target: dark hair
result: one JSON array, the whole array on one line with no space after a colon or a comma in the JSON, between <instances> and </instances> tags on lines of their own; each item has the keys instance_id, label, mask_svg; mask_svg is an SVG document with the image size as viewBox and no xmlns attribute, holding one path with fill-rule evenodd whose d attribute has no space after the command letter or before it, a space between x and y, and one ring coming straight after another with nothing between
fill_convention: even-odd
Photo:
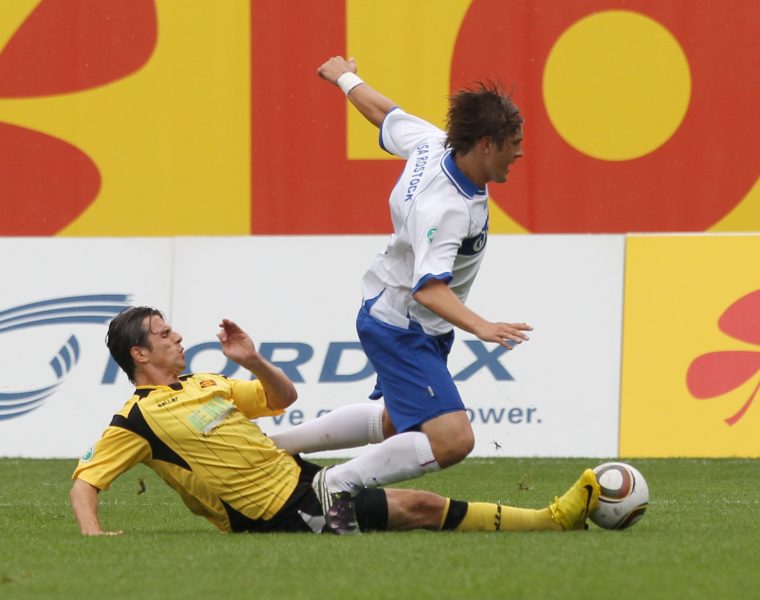
<instances>
[{"instance_id":1,"label":"dark hair","mask_svg":"<svg viewBox=\"0 0 760 600\"><path fill-rule=\"evenodd\" d=\"M491 81L475 82L475 89L464 88L449 98L450 103L447 118L447 134L446 145L456 153L464 154L473 148L478 141L484 137L490 137L500 150L503 146L506 140L516 134L523 122L523 119L518 108L512 101L510 95L505 95L499 84Z\"/></svg>"},{"instance_id":2,"label":"dark hair","mask_svg":"<svg viewBox=\"0 0 760 600\"><path fill-rule=\"evenodd\" d=\"M132 347L141 346L151 348L148 339L148 330L143 324L146 317L158 316L164 318L162 313L154 308L141 306L127 308L111 320L106 338L106 344L114 360L127 375L130 381L134 383L135 366L130 353Z\"/></svg>"}]
</instances>

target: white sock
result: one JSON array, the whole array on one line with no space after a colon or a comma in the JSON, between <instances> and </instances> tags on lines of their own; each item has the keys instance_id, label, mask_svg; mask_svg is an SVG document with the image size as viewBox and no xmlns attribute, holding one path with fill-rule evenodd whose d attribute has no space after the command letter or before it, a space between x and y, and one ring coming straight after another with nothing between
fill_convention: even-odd
<instances>
[{"instance_id":1,"label":"white sock","mask_svg":"<svg viewBox=\"0 0 760 600\"><path fill-rule=\"evenodd\" d=\"M291 428L285 431L270 436L276 445L290 454L305 453L328 450L356 447L383 441L382 417L384 405L372 402L345 406L334 410L324 415Z\"/></svg>"},{"instance_id":2,"label":"white sock","mask_svg":"<svg viewBox=\"0 0 760 600\"><path fill-rule=\"evenodd\" d=\"M368 449L360 456L326 470L326 480L328 489L332 492L347 491L354 493L361 487L374 487L419 477L427 472L440 470L440 466L436 462L427 436L421 432L405 432L391 437L379 444Z\"/></svg>"}]
</instances>

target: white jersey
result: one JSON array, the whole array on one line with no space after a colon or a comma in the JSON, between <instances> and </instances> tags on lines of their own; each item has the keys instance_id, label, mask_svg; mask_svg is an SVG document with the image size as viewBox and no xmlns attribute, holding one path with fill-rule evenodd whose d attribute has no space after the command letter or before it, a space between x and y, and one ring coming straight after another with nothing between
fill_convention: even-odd
<instances>
[{"instance_id":1,"label":"white jersey","mask_svg":"<svg viewBox=\"0 0 760 600\"><path fill-rule=\"evenodd\" d=\"M462 302L466 301L470 288L479 269L487 239L488 225L487 188L479 188L460 171L450 150L445 147L445 132L425 121L397 108L388 113L381 127L380 142L385 150L408 161L390 196L389 201L394 232L385 251L377 256L362 280L362 293L365 301L377 298L369 313L381 321L405 328L409 328L409 318L419 323L427 334L436 335L451 332L451 324L413 300L412 294L432 278L446 282Z\"/></svg>"}]
</instances>

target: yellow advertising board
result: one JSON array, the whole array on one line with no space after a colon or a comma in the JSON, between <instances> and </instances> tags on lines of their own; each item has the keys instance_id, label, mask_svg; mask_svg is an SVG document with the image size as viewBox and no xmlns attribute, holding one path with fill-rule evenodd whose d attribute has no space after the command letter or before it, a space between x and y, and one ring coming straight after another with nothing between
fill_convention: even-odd
<instances>
[{"instance_id":1,"label":"yellow advertising board","mask_svg":"<svg viewBox=\"0 0 760 600\"><path fill-rule=\"evenodd\" d=\"M699 457L760 456L760 302L760 235L726 235L722 236L629 236L627 240L621 409L620 456Z\"/></svg>"}]
</instances>

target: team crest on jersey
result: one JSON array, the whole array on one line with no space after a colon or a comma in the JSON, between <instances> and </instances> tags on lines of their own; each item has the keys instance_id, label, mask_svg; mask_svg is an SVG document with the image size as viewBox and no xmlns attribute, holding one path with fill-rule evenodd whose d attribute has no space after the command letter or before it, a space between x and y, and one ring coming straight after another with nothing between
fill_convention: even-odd
<instances>
[{"instance_id":1,"label":"team crest on jersey","mask_svg":"<svg viewBox=\"0 0 760 600\"><path fill-rule=\"evenodd\" d=\"M94 451L93 447L90 447L82 456L80 459L81 462L87 462L91 461L94 456Z\"/></svg>"},{"instance_id":2,"label":"team crest on jersey","mask_svg":"<svg viewBox=\"0 0 760 600\"><path fill-rule=\"evenodd\" d=\"M432 243L435 235L438 230L438 226L434 226L429 228L426 232L426 240L427 238L428 243Z\"/></svg>"},{"instance_id":3,"label":"team crest on jersey","mask_svg":"<svg viewBox=\"0 0 760 600\"><path fill-rule=\"evenodd\" d=\"M216 381L209 379L200 382L199 384L201 388L204 388L216 385Z\"/></svg>"}]
</instances>

